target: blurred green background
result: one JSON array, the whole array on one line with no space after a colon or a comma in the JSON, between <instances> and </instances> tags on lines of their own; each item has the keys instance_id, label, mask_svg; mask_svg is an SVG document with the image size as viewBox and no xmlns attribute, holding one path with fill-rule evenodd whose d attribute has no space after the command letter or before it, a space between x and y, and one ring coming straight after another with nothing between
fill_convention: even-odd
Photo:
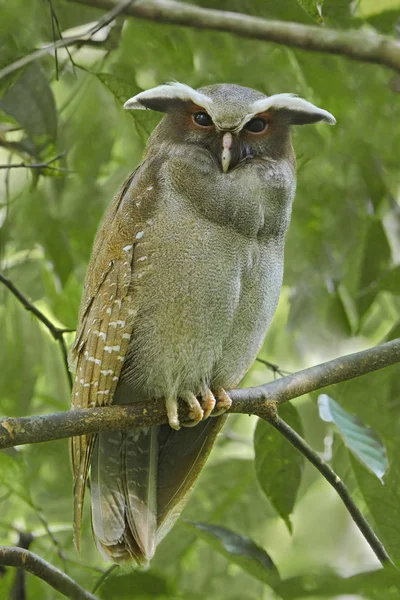
<instances>
[{"instance_id":1,"label":"blurred green background","mask_svg":"<svg viewBox=\"0 0 400 600\"><path fill-rule=\"evenodd\" d=\"M337 127L315 126L294 128L293 134L298 163L298 189L286 245L284 286L279 307L260 357L293 371L400 336L400 243L399 168L400 76L382 66L353 62L343 57L313 53L214 31L198 30L120 16L90 40L52 54L47 55L0 80L0 165L46 162L62 154L45 169L0 169L0 269L57 327L75 328L83 281L94 235L104 210L127 175L140 162L146 139L161 115L122 110L122 103L140 90L174 79L196 87L226 81L255 88L265 93L294 92L336 115ZM159 598L261 600L295 598L400 599L400 585L395 576L376 570L380 565L332 489L311 466L296 460L273 431L259 424L256 463L253 441L256 418L231 415L180 521L161 544L148 572L115 569L97 591L101 598ZM86 511L81 556L72 544L72 488L67 439L0 452L0 545L17 544L20 531L34 533L30 549L66 572L90 591L108 568L95 549ZM400 469L398 463L400 388L399 368L395 366L327 390L334 399L376 432L387 447L389 466L384 485L350 455L340 436L318 417L317 393L297 400L281 411L317 452L322 452L342 477L395 562L400 562ZM46 329L0 284L0 415L19 416L66 410L70 404L68 383L59 347ZM395 36L400 17L400 0L326 0L317 4L312 0L201 0L198 5L342 30L350 27ZM0 69L58 37L58 26L65 35L86 30L106 12L65 0L0 0ZM62 598L60 594L35 577L27 575L27 600ZM243 384L256 385L273 379L273 372L257 361ZM0 598L11 598L16 571L9 567L0 576ZM270 555L287 587L268 586L270 574L261 548ZM201 529L184 521L210 523L251 539L259 548L216 528ZM283 477L282 488L274 493L269 490L276 476ZM66 344L72 344L73 332L65 335Z\"/></svg>"}]
</instances>

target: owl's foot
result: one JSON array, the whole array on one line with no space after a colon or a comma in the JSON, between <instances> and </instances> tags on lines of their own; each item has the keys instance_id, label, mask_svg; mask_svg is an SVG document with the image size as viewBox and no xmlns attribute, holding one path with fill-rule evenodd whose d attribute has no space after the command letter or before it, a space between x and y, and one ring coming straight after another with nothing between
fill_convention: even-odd
<instances>
[{"instance_id":1,"label":"owl's foot","mask_svg":"<svg viewBox=\"0 0 400 600\"><path fill-rule=\"evenodd\" d=\"M219 416L229 410L232 404L232 401L227 392L222 388L217 388L214 393L215 398L219 401L215 404L215 409L210 416L214 417Z\"/></svg>"},{"instance_id":2,"label":"owl's foot","mask_svg":"<svg viewBox=\"0 0 400 600\"><path fill-rule=\"evenodd\" d=\"M194 394L189 392L181 396L181 398L189 407L189 418L190 420L181 424L179 420L178 411L178 403L176 398L167 399L166 403L166 407L169 424L174 430L179 430L181 426L191 427L196 425L203 419L204 413L203 409L201 405Z\"/></svg>"},{"instance_id":3,"label":"owl's foot","mask_svg":"<svg viewBox=\"0 0 400 600\"><path fill-rule=\"evenodd\" d=\"M178 415L178 404L175 398L166 401L166 407L169 423L173 429L179 430L181 426L192 427L196 425L201 421L211 416L217 416L222 413L230 407L231 402L229 397L224 390L218 391L219 395L217 395L218 403L213 393L208 388L202 395L200 403L193 393L189 392L181 396L182 400L188 405L190 411L188 416L190 420L180 423ZM215 408L219 409L217 414L210 415Z\"/></svg>"},{"instance_id":4,"label":"owl's foot","mask_svg":"<svg viewBox=\"0 0 400 600\"><path fill-rule=\"evenodd\" d=\"M202 395L200 403L194 394L190 392L181 395L181 399L189 406L189 420L180 424L178 413L178 403L176 398L167 399L166 403L166 407L169 424L174 430L179 430L181 426L188 427L196 426L199 422L211 416L213 417L221 415L225 412L230 409L232 402L227 392L222 388L218 388L214 393L208 388Z\"/></svg>"}]
</instances>

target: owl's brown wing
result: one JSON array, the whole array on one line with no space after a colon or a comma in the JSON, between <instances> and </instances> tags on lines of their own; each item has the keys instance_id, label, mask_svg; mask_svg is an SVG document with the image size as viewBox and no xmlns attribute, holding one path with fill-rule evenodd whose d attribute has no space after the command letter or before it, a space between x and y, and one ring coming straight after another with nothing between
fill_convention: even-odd
<instances>
[{"instance_id":1,"label":"owl's brown wing","mask_svg":"<svg viewBox=\"0 0 400 600\"><path fill-rule=\"evenodd\" d=\"M135 310L131 287L133 274L133 262L136 236L141 229L142 216L139 207L140 203L135 201L142 186L137 186L134 172L126 181L110 206L96 237L90 263L88 268L80 312L79 323L75 341L70 354L70 365L76 370L72 394L72 408L86 408L111 404L132 333ZM85 489L95 439L94 435L89 434L71 438L71 451L74 479L74 533L76 545L79 549L80 529Z\"/></svg>"}]
</instances>

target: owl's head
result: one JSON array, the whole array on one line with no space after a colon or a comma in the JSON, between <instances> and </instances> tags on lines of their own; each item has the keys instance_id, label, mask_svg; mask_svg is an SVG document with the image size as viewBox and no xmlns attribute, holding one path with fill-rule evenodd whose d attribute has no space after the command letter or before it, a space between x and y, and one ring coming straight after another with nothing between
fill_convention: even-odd
<instances>
[{"instance_id":1,"label":"owl's head","mask_svg":"<svg viewBox=\"0 0 400 600\"><path fill-rule=\"evenodd\" d=\"M167 113L156 130L157 141L163 140L178 144L193 144L206 149L212 154L225 174L237 166L259 158L279 158L291 151L290 132L290 125L302 125L324 121L332 125L336 122L334 117L328 112L293 94L284 93L267 96L253 89L232 84L220 84L204 87L196 90L187 85L176 82L172 82L141 92L126 102L123 108L130 109L148 109Z\"/></svg>"}]
</instances>

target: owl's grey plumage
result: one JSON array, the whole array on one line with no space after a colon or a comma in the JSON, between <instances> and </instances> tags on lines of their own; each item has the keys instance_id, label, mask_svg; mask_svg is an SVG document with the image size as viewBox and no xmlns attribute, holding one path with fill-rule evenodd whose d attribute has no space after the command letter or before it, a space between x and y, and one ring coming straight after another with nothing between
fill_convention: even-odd
<instances>
[{"instance_id":1,"label":"owl's grey plumage","mask_svg":"<svg viewBox=\"0 0 400 600\"><path fill-rule=\"evenodd\" d=\"M71 358L76 370L73 401L75 407L165 399L170 424L125 433L111 432L73 438L72 451L75 482L75 535L78 543L84 491L89 468L91 472L92 524L97 545L106 560L146 562L153 556L156 546L176 520L226 417L207 418L215 405L218 416L230 405L226 391L239 384L258 353L276 308L282 281L284 239L289 223L295 188L295 160L290 137L290 125L320 122L335 123L331 114L291 94L279 94L268 97L257 91L235 85L214 85L197 90L174 82L140 93L125 104L127 109L151 109L167 113L149 138L144 160L125 183L108 210L95 241L81 305L80 322ZM180 429L177 407L179 397L190 405L193 428Z\"/></svg>"}]
</instances>

